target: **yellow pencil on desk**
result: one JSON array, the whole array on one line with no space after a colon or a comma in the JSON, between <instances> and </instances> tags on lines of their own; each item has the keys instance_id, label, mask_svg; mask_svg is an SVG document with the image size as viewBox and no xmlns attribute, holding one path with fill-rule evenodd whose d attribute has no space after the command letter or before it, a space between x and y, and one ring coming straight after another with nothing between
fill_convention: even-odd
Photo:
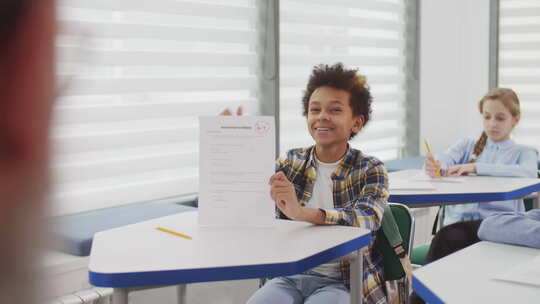
<instances>
[{"instance_id":1,"label":"yellow pencil on desk","mask_svg":"<svg viewBox=\"0 0 540 304\"><path fill-rule=\"evenodd\" d=\"M188 239L192 239L192 237L188 235L184 234L171 230L161 227L156 227L156 229L164 232L168 233L184 238Z\"/></svg>"},{"instance_id":2,"label":"yellow pencil on desk","mask_svg":"<svg viewBox=\"0 0 540 304\"><path fill-rule=\"evenodd\" d=\"M431 154L431 150L429 145L427 141L427 140L424 139L424 142L427 152ZM437 177L441 177L442 176L441 173L441 169L440 169L436 171L436 175ZM437 162L439 161L435 160L436 163L439 163Z\"/></svg>"}]
</instances>

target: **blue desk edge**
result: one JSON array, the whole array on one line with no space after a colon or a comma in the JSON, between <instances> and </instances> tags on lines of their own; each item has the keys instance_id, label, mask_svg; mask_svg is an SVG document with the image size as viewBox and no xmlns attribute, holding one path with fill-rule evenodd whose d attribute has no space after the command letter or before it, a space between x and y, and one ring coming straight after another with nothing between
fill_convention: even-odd
<instances>
[{"instance_id":1,"label":"blue desk edge","mask_svg":"<svg viewBox=\"0 0 540 304\"><path fill-rule=\"evenodd\" d=\"M444 304L444 301L443 301L425 285L418 279L413 275L413 281L412 283L413 289L426 303L435 304Z\"/></svg>"},{"instance_id":2,"label":"blue desk edge","mask_svg":"<svg viewBox=\"0 0 540 304\"><path fill-rule=\"evenodd\" d=\"M124 273L102 273L89 271L89 280L92 285L100 287L109 287L122 288L144 286L148 286L173 285L187 283L219 281L271 277L297 274L330 261L338 257L344 256L354 251L362 248L368 245L372 239L371 232L364 235L296 262L240 266L196 269L156 271Z\"/></svg>"},{"instance_id":3,"label":"blue desk edge","mask_svg":"<svg viewBox=\"0 0 540 304\"><path fill-rule=\"evenodd\" d=\"M411 195L391 194L388 199L389 202L395 202L407 204L408 203L428 203L451 202L481 202L500 201L518 199L532 193L540 190L540 178L538 183L533 185L528 186L505 193L504 192L484 193L478 193L474 195L464 194L417 194Z\"/></svg>"}]
</instances>

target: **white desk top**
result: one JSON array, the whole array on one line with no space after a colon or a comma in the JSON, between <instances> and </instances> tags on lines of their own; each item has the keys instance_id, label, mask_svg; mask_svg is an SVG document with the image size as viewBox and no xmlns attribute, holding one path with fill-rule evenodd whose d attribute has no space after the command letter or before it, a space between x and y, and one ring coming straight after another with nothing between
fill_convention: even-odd
<instances>
[{"instance_id":1,"label":"white desk top","mask_svg":"<svg viewBox=\"0 0 540 304\"><path fill-rule=\"evenodd\" d=\"M389 201L402 203L408 205L413 205L420 206L423 204L429 204L451 202L483 202L500 201L517 199L529 194L540 190L540 179L534 178L501 177L481 176L463 176L464 183L438 182L432 183L436 190L390 190L390 194ZM396 179L406 179L419 174L420 170L403 170L389 173L389 180Z\"/></svg>"},{"instance_id":2,"label":"white desk top","mask_svg":"<svg viewBox=\"0 0 540 304\"><path fill-rule=\"evenodd\" d=\"M498 275L524 262L531 261L540 254L540 250L531 248L488 242L480 242L420 268L413 272L413 288L423 299L432 303L540 303L540 287L532 285L521 284L493 279Z\"/></svg>"},{"instance_id":3,"label":"white desk top","mask_svg":"<svg viewBox=\"0 0 540 304\"><path fill-rule=\"evenodd\" d=\"M97 233L94 237L89 266L91 283L96 286L109 287L124 287L158 285L169 285L183 283L252 278L300 273L315 266L343 256L369 244L371 237L368 230L359 228L342 226L319 226L301 222L278 220L274 228L258 228L249 230L236 228L200 228L197 224L197 212L187 212ZM159 226L192 236L190 240L156 230Z\"/></svg>"}]
</instances>

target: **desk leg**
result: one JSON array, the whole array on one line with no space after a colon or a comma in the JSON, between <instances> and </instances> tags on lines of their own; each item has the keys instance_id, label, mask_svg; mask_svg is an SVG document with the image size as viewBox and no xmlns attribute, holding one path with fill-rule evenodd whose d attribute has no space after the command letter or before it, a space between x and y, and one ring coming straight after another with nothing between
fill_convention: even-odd
<instances>
[{"instance_id":1,"label":"desk leg","mask_svg":"<svg viewBox=\"0 0 540 304\"><path fill-rule=\"evenodd\" d=\"M186 302L186 284L179 284L181 285L177 285L177 296L178 304L185 304Z\"/></svg>"},{"instance_id":2,"label":"desk leg","mask_svg":"<svg viewBox=\"0 0 540 304\"><path fill-rule=\"evenodd\" d=\"M351 304L357 304L362 303L363 299L363 255L362 250L356 250L356 257L351 261L350 266L350 294Z\"/></svg>"},{"instance_id":3,"label":"desk leg","mask_svg":"<svg viewBox=\"0 0 540 304\"><path fill-rule=\"evenodd\" d=\"M128 289L124 288L114 288L113 290L112 303L115 304L128 304L128 293L129 293Z\"/></svg>"}]
</instances>

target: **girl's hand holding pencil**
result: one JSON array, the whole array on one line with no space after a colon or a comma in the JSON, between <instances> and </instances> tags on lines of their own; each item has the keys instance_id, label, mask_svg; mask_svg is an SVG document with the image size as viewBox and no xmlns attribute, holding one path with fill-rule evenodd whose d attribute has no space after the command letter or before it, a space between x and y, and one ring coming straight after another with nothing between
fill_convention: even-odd
<instances>
[{"instance_id":1,"label":"girl's hand holding pencil","mask_svg":"<svg viewBox=\"0 0 540 304\"><path fill-rule=\"evenodd\" d=\"M433 178L439 178L443 176L444 176L443 171L441 168L441 166L440 162L435 159L431 153L427 153L426 155L425 164L425 170L428 175Z\"/></svg>"},{"instance_id":2,"label":"girl's hand holding pencil","mask_svg":"<svg viewBox=\"0 0 540 304\"><path fill-rule=\"evenodd\" d=\"M424 142L427 151L426 155L425 164L425 170L428 175L433 178L439 178L444 176L445 175L443 170L441 169L441 165L439 161L434 158L431 152L428 142L425 139Z\"/></svg>"}]
</instances>

